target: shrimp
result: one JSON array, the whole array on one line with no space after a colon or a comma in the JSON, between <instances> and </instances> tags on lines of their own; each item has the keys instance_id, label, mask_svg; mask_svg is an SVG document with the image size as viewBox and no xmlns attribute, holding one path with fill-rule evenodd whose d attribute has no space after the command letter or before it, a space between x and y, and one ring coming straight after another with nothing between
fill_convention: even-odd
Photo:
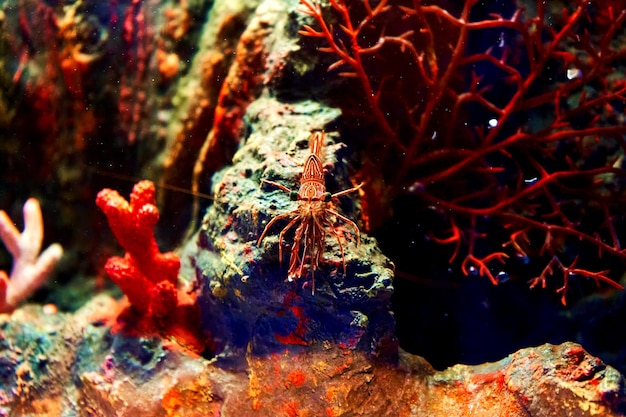
<instances>
[{"instance_id":1,"label":"shrimp","mask_svg":"<svg viewBox=\"0 0 626 417\"><path fill-rule=\"evenodd\" d=\"M306 274L305 267L307 259L311 273L312 285L312 294L315 295L315 286L314 275L322 259L325 246L326 234L331 233L335 236L340 249L344 276L346 269L343 244L332 219L339 219L354 229L358 246L360 242L360 233L357 225L351 220L332 209L332 201L339 197L359 190L364 184L332 194L326 191L321 153L324 137L324 132L314 132L310 140L310 152L304 164L299 190L293 191L281 184L273 181L262 179L261 182L272 185L288 193L291 199L299 202L298 207L292 211L275 216L265 227L257 242L258 247L269 230L274 224L283 219L291 219L279 234L279 258L282 263L283 255L282 250L285 233L296 226L290 253L290 258L287 280L291 281L301 278Z\"/></svg>"}]
</instances>

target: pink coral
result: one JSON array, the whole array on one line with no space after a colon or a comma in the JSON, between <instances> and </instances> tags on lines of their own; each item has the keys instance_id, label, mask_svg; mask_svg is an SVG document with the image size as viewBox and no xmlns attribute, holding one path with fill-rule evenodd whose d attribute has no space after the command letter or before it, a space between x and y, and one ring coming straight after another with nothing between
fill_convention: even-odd
<instances>
[{"instance_id":1,"label":"pink coral","mask_svg":"<svg viewBox=\"0 0 626 417\"><path fill-rule=\"evenodd\" d=\"M153 229L159 219L159 215L155 200L155 185L150 181L141 181L134 186L129 203L114 190L104 189L98 193L96 203L105 214L113 233L126 252L124 257L110 257L104 267L110 277L125 293L133 307L140 313L162 318L169 314L178 304L177 286L180 263L179 257L171 252L161 253L155 239Z\"/></svg>"},{"instance_id":2,"label":"pink coral","mask_svg":"<svg viewBox=\"0 0 626 417\"><path fill-rule=\"evenodd\" d=\"M13 257L14 261L10 277L4 271L0 271L0 312L8 312L14 309L19 302L27 297L45 281L64 253L61 245L54 243L39 255L43 238L43 220L39 203L35 198L28 199L23 207L24 219L24 231L20 233L5 211L0 211L0 237Z\"/></svg>"}]
</instances>

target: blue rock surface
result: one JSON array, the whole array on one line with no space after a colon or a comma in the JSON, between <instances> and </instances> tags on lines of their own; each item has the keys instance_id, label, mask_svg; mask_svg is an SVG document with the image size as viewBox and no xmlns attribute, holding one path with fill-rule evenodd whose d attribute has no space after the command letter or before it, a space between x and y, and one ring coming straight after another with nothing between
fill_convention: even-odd
<instances>
[{"instance_id":1,"label":"blue rock surface","mask_svg":"<svg viewBox=\"0 0 626 417\"><path fill-rule=\"evenodd\" d=\"M315 273L315 290L313 294L311 270L298 280L286 280L296 224L283 237L282 262L279 258L279 233L289 222L289 218L282 219L271 227L260 245L257 241L266 225L275 216L291 211L304 202L292 201L288 193L269 184L261 185L261 179L274 181L297 191L303 162L309 154L309 139L313 130L321 130L338 117L338 111L312 102L285 104L272 99L261 99L249 106L247 118L250 125L250 133L234 158L233 165L217 173L213 179L214 204L208 210L194 248L186 250L192 256L201 290L199 302L203 312L203 327L215 341L218 354L236 354L249 350L258 354L283 350L285 345L302 346L321 344L360 349L372 355L394 356L397 351L394 322L390 302L392 292L393 266L377 247L376 241L362 232L359 246L351 227L337 220L335 227L343 246L346 272L344 276L340 245L331 230L326 232L324 257ZM334 132L327 132L322 157L325 161L326 191L333 193L354 187L348 176L348 151ZM358 192L340 197L338 203L328 206L359 223Z\"/></svg>"}]
</instances>

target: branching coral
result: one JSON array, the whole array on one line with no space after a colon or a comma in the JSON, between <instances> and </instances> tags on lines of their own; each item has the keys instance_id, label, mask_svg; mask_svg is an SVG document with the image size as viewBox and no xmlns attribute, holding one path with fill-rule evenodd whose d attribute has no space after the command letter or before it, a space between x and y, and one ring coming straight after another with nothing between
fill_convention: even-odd
<instances>
[{"instance_id":1,"label":"branching coral","mask_svg":"<svg viewBox=\"0 0 626 417\"><path fill-rule=\"evenodd\" d=\"M472 0L442 7L435 2L330 0L330 11L308 0L301 0L302 11L316 20L316 26L305 25L300 34L322 39L325 45L319 49L338 58L329 68L358 81L366 107L365 119L378 129L368 144L370 159L383 158L381 170L373 163L362 170L370 188L366 193L380 199L381 185L382 193L392 197L410 193L437 212L447 225L447 232L434 230L431 237L440 243L453 245L450 262L461 257L460 267L465 274L477 273L497 284L498 278L493 266L512 257L541 259L542 264L530 285L546 286L547 277L562 273L562 284L556 289L565 304L569 278L580 275L621 288L603 267L599 272L592 264L581 266L581 250L626 260L620 240L622 225L619 219L626 196L622 185L624 142L623 103L626 98L626 85L620 69L626 54L622 41L626 10L601 1L572 1L557 12L541 0L524 9L511 2L505 16L500 2L491 6ZM485 237L501 240L499 249L479 250L479 242ZM487 236L484 223L498 223L502 237Z\"/></svg>"},{"instance_id":2,"label":"branching coral","mask_svg":"<svg viewBox=\"0 0 626 417\"><path fill-rule=\"evenodd\" d=\"M126 252L124 257L111 257L106 261L105 270L110 277L122 290L127 297L132 307L123 317L121 322L127 324L130 330L146 333L158 332L164 337L175 340L177 344L198 353L204 351L209 342L208 336L203 334L199 326L199 312L195 303L195 297L187 292L179 283L180 258L174 252L160 253L153 230L159 218L159 214L155 201L155 186L151 181L143 180L134 185L129 202L112 189L102 189L97 196L96 203L105 214L113 233Z\"/></svg>"},{"instance_id":3,"label":"branching coral","mask_svg":"<svg viewBox=\"0 0 626 417\"><path fill-rule=\"evenodd\" d=\"M99 192L95 202L106 215L113 233L126 252L125 258L111 257L104 266L108 274L127 296L132 306L142 315L152 315L159 318L163 318L172 312L178 304L177 285L180 261L177 255L171 252L161 253L154 237L153 229L159 219L159 215L155 202L155 187L151 181L141 181L135 185L130 197L130 203L113 190L105 189Z\"/></svg>"},{"instance_id":4,"label":"branching coral","mask_svg":"<svg viewBox=\"0 0 626 417\"><path fill-rule=\"evenodd\" d=\"M24 221L24 230L21 234L8 216L5 211L0 211L0 237L13 257L13 265L10 278L4 271L0 271L0 312L8 312L13 310L19 302L27 297L34 291L43 284L63 255L63 250L60 244L53 244L40 254L43 237L43 221L40 206L36 199L30 198L23 207Z\"/></svg>"}]
</instances>

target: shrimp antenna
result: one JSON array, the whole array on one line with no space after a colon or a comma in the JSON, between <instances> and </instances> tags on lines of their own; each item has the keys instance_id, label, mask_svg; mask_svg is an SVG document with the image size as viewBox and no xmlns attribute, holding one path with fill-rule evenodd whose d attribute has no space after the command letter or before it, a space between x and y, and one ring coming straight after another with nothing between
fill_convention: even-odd
<instances>
[{"instance_id":1,"label":"shrimp antenna","mask_svg":"<svg viewBox=\"0 0 626 417\"><path fill-rule=\"evenodd\" d=\"M215 200L214 196L207 194L195 191L190 190L186 188L174 185L163 183L158 183L156 188L160 188L172 191L178 192L192 196L207 199L213 201ZM139 178L129 175L123 174L107 171L95 170L96 174L101 176L113 178L131 182L136 182Z\"/></svg>"}]
</instances>

